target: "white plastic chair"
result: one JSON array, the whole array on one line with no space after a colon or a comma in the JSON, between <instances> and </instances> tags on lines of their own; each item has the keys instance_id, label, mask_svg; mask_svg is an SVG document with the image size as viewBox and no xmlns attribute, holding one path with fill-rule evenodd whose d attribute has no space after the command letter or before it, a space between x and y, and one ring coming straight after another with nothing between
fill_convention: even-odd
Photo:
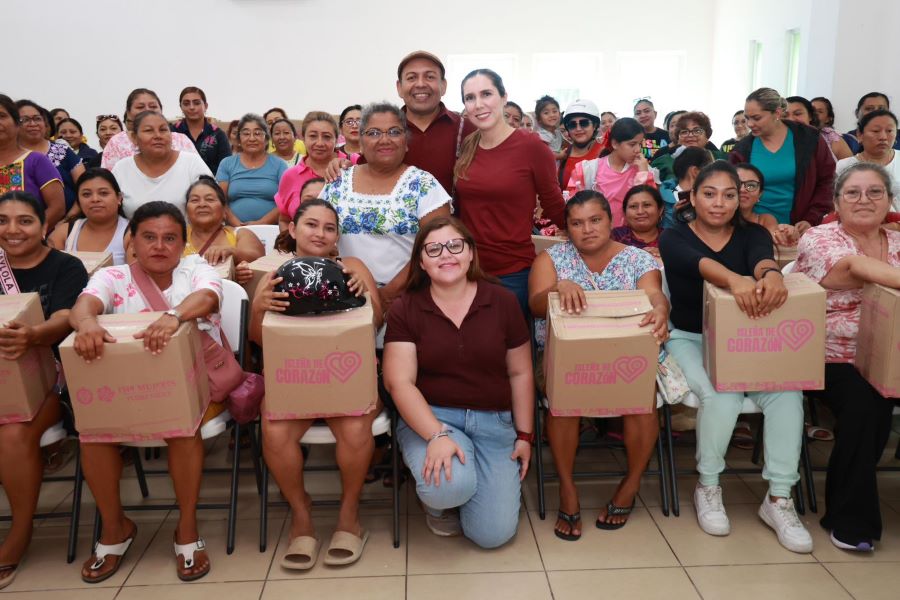
<instances>
[{"instance_id":1,"label":"white plastic chair","mask_svg":"<svg viewBox=\"0 0 900 600\"><path fill-rule=\"evenodd\" d=\"M250 225L240 226L235 229L235 234L242 229L246 229L254 233L263 244L267 254L274 251L275 241L280 232L279 226L263 224L264 225Z\"/></svg>"},{"instance_id":2,"label":"white plastic chair","mask_svg":"<svg viewBox=\"0 0 900 600\"><path fill-rule=\"evenodd\" d=\"M796 264L796 261L792 261L788 263L783 267L782 268L782 274L785 275L792 273Z\"/></svg>"}]
</instances>

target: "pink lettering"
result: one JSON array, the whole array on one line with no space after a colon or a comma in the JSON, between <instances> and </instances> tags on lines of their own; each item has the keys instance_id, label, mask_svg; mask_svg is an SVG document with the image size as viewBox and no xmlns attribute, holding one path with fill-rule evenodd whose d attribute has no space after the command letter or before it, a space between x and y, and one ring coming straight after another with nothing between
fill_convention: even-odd
<instances>
[{"instance_id":1,"label":"pink lettering","mask_svg":"<svg viewBox=\"0 0 900 600\"><path fill-rule=\"evenodd\" d=\"M330 374L327 370L323 369L280 368L275 370L276 382L280 384L327 384L331 383Z\"/></svg>"}]
</instances>

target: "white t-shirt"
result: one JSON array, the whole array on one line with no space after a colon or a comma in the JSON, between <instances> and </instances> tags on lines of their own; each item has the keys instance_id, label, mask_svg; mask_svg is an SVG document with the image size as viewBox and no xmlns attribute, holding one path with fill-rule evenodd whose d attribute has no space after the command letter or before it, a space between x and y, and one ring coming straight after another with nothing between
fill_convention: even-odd
<instances>
[{"instance_id":1,"label":"white t-shirt","mask_svg":"<svg viewBox=\"0 0 900 600\"><path fill-rule=\"evenodd\" d=\"M354 166L342 173L341 178L325 186L319 197L329 201L335 208L339 217L341 235L339 241L339 251L342 256L355 257L364 262L379 285L387 284L398 274L409 261L415 237L419 229L419 220L437 208L450 203L451 197L431 174L416 167L408 167L398 180L390 194L382 195L361 194L353 190L353 174L358 167Z\"/></svg>"},{"instance_id":2,"label":"white t-shirt","mask_svg":"<svg viewBox=\"0 0 900 600\"><path fill-rule=\"evenodd\" d=\"M895 151L893 160L884 167L891 176L892 182L892 189L894 197L891 210L894 212L900 212L900 159L897 152ZM836 176L838 176L845 170L851 166L860 162L856 155L839 160L836 166Z\"/></svg>"},{"instance_id":3,"label":"white t-shirt","mask_svg":"<svg viewBox=\"0 0 900 600\"><path fill-rule=\"evenodd\" d=\"M104 314L134 314L153 310L145 303L143 296L132 280L130 268L126 265L103 268L97 271L90 279L82 294L90 294L103 302ZM181 303L188 295L199 290L211 290L218 296L220 308L223 298L223 289L221 277L201 256L195 254L182 258L173 273L171 286L161 292L170 305L174 307ZM198 327L212 336L221 345L221 319L219 313L213 313L206 319L198 319Z\"/></svg>"},{"instance_id":4,"label":"white t-shirt","mask_svg":"<svg viewBox=\"0 0 900 600\"><path fill-rule=\"evenodd\" d=\"M139 206L151 201L160 200L174 204L185 214L187 188L202 175L213 175L200 155L179 151L177 160L165 174L152 178L144 174L136 165L134 156L124 158L116 163L112 170L124 196L123 209L129 220Z\"/></svg>"}]
</instances>

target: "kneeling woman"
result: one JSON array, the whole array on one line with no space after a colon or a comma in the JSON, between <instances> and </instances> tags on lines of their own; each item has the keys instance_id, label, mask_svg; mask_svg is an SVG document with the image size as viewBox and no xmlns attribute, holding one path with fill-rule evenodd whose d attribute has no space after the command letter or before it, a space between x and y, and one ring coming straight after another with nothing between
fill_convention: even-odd
<instances>
[{"instance_id":1,"label":"kneeling woman","mask_svg":"<svg viewBox=\"0 0 900 600\"><path fill-rule=\"evenodd\" d=\"M262 420L264 458L291 509L292 519L289 547L281 562L283 567L298 570L309 569L315 565L320 544L311 519L311 499L304 489L303 476L303 458L300 441L313 423L313 419L287 420L267 420ZM372 423L381 410L377 407L366 415L329 418L325 419L336 440L336 456L342 479L342 497L336 530L326 554L325 563L331 565L348 565L359 559L368 536L359 521L359 501L366 474L374 449ZM313 198L301 204L288 228L289 238L279 237L281 244L288 240L294 242L293 247L279 246L281 251L293 251L297 256L332 257L337 245L339 235L338 214L329 202ZM272 271L260 284L253 302L249 338L260 345L262 341L262 321L266 311L284 311L288 304L288 292L275 292L273 287L281 281ZM383 314L373 277L362 261L351 257L339 258L350 278L348 287L358 295L370 291L376 331L382 325Z\"/></svg>"},{"instance_id":2,"label":"kneeling woman","mask_svg":"<svg viewBox=\"0 0 900 600\"><path fill-rule=\"evenodd\" d=\"M182 257L187 237L186 221L174 203L151 201L137 208L129 226L136 263L131 267L143 270L173 308L137 335L143 338L145 349L155 354L160 352L183 321L197 319L200 328L221 344L218 312L222 302L222 281L214 270L199 256ZM120 567L125 554L134 540L138 526L124 515L119 490L123 459L116 444L100 443L81 443L84 475L96 501L103 525L99 542L82 570L82 579L88 583L97 583L111 577ZM210 562L197 528L196 509L200 489L204 451L199 431L194 436L167 439L169 470L179 507L179 518L174 537L178 577L184 581L199 579L210 571ZM98 322L97 316L103 314L133 314L149 311L150 307L133 282L131 268L109 267L95 273L71 312L70 322L77 333L74 344L75 352L86 361L100 360L105 345L116 341Z\"/></svg>"},{"instance_id":3,"label":"kneeling woman","mask_svg":"<svg viewBox=\"0 0 900 600\"><path fill-rule=\"evenodd\" d=\"M826 289L826 332L825 401L835 416L835 442L829 460L826 481L826 513L820 524L831 533L831 541L837 547L848 550L871 551L883 532L876 474L876 468L891 432L893 400L885 397L862 377L852 363L857 353L862 288L865 283L875 283L900 290L900 232L888 230L881 225L895 199L892 192L890 175L882 166L871 163L859 163L843 171L836 179L834 201L839 217L838 221L809 229L800 240L796 270L806 274Z\"/></svg>"},{"instance_id":4,"label":"kneeling woman","mask_svg":"<svg viewBox=\"0 0 900 600\"><path fill-rule=\"evenodd\" d=\"M730 534L730 523L724 507L719 477L725 466L725 456L744 398L744 393L716 392L703 365L702 334L703 283L707 282L730 291L741 310L751 318L765 316L781 307L788 297L780 271L775 263L772 237L764 227L744 221L739 211L741 181L734 167L723 161L717 161L701 169L693 184L689 204L678 214L679 224L662 232L660 249L671 294L671 319L673 327L667 349L682 368L691 389L700 401L697 423L697 450L699 481L694 493L694 504L701 529L711 535L724 536ZM801 392L750 392L746 394L760 406L765 417L764 440L765 464L762 475L769 483L769 490L758 511L760 518L776 532L779 542L792 552L807 553L812 552L812 538L797 516L791 497L791 488L799 479L798 468L803 430L803 409ZM696 214L694 219L685 223L685 209Z\"/></svg>"},{"instance_id":5,"label":"kneeling woman","mask_svg":"<svg viewBox=\"0 0 900 600\"><path fill-rule=\"evenodd\" d=\"M39 292L45 322L31 327L15 321L0 324L0 357L6 360L17 360L33 347L56 347L71 330L68 321L69 311L88 279L86 271L78 259L44 245L42 241L46 233L46 221L44 207L33 195L23 192L9 192L0 196L0 270L12 274L2 277L3 294ZM13 583L18 565L26 551L32 536L33 524L43 473L40 439L44 431L62 419L59 395L55 389L47 395L37 414L30 421L0 424L0 478L11 508L12 524L0 546L0 590Z\"/></svg>"},{"instance_id":6,"label":"kneeling woman","mask_svg":"<svg viewBox=\"0 0 900 600\"><path fill-rule=\"evenodd\" d=\"M503 545L515 535L519 517L521 480L527 474L533 439L533 379L528 329L514 294L488 279L479 267L474 239L462 222L450 217L437 217L422 227L414 243L405 293L391 306L385 340L384 370L385 384L402 416L397 433L403 456L415 478L417 493L425 507L427 527L438 536L464 535L485 549Z\"/></svg>"},{"instance_id":7,"label":"kneeling woman","mask_svg":"<svg viewBox=\"0 0 900 600\"><path fill-rule=\"evenodd\" d=\"M554 246L539 254L532 268L529 284L531 314L542 317L536 322L536 342L542 347L545 342L549 292L559 292L561 308L571 313L578 313L587 306L584 290L645 290L654 309L644 317L641 326L650 326L658 343L664 343L668 336L668 303L662 291L660 271L655 259L647 252L612 240L612 211L605 197L598 192L586 190L577 193L566 205L566 219L569 241ZM596 527L603 529L618 529L624 525L633 507L640 485L640 481L656 442L659 428L654 398L647 397L647 405L655 407L649 414L624 416L624 437L628 463L628 473L596 522ZM579 417L547 416L547 432L560 481L560 507L555 534L571 542L581 537L579 502L572 474L579 438Z\"/></svg>"}]
</instances>

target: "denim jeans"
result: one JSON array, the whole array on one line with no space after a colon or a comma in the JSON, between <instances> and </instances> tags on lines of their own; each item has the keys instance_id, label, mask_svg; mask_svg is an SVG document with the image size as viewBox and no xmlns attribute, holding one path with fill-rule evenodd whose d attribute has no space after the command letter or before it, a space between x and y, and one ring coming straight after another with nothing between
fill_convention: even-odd
<instances>
[{"instance_id":1,"label":"denim jeans","mask_svg":"<svg viewBox=\"0 0 900 600\"><path fill-rule=\"evenodd\" d=\"M716 392L703 365L702 335L674 329L665 347L681 368L690 387L700 402L697 419L697 468L701 485L719 485L719 474L725 469L725 455L744 400L744 392ZM760 407L765 418L763 437L765 463L762 475L769 483L769 494L776 497L790 497L792 487L799 479L798 469L803 431L803 414L802 393L798 391L779 392L749 392L745 394Z\"/></svg>"},{"instance_id":2,"label":"denim jeans","mask_svg":"<svg viewBox=\"0 0 900 600\"><path fill-rule=\"evenodd\" d=\"M429 513L437 515L443 510L459 507L461 523L464 535L480 547L493 548L503 545L515 535L519 518L521 488L518 462L511 459L516 435L510 411L484 411L432 406L432 410L436 418L451 430L450 436L465 454L465 465L455 455L452 460L452 480L447 482L442 471L440 487L436 487L433 481L426 483L422 475L428 442L422 438L400 418L397 433L403 457L416 481L416 492Z\"/></svg>"},{"instance_id":3,"label":"denim jeans","mask_svg":"<svg viewBox=\"0 0 900 600\"><path fill-rule=\"evenodd\" d=\"M530 268L521 271L499 276L500 282L505 288L514 293L518 301L523 314L526 320L529 318L530 312L528 301L529 294L528 289L528 281L530 273Z\"/></svg>"}]
</instances>

